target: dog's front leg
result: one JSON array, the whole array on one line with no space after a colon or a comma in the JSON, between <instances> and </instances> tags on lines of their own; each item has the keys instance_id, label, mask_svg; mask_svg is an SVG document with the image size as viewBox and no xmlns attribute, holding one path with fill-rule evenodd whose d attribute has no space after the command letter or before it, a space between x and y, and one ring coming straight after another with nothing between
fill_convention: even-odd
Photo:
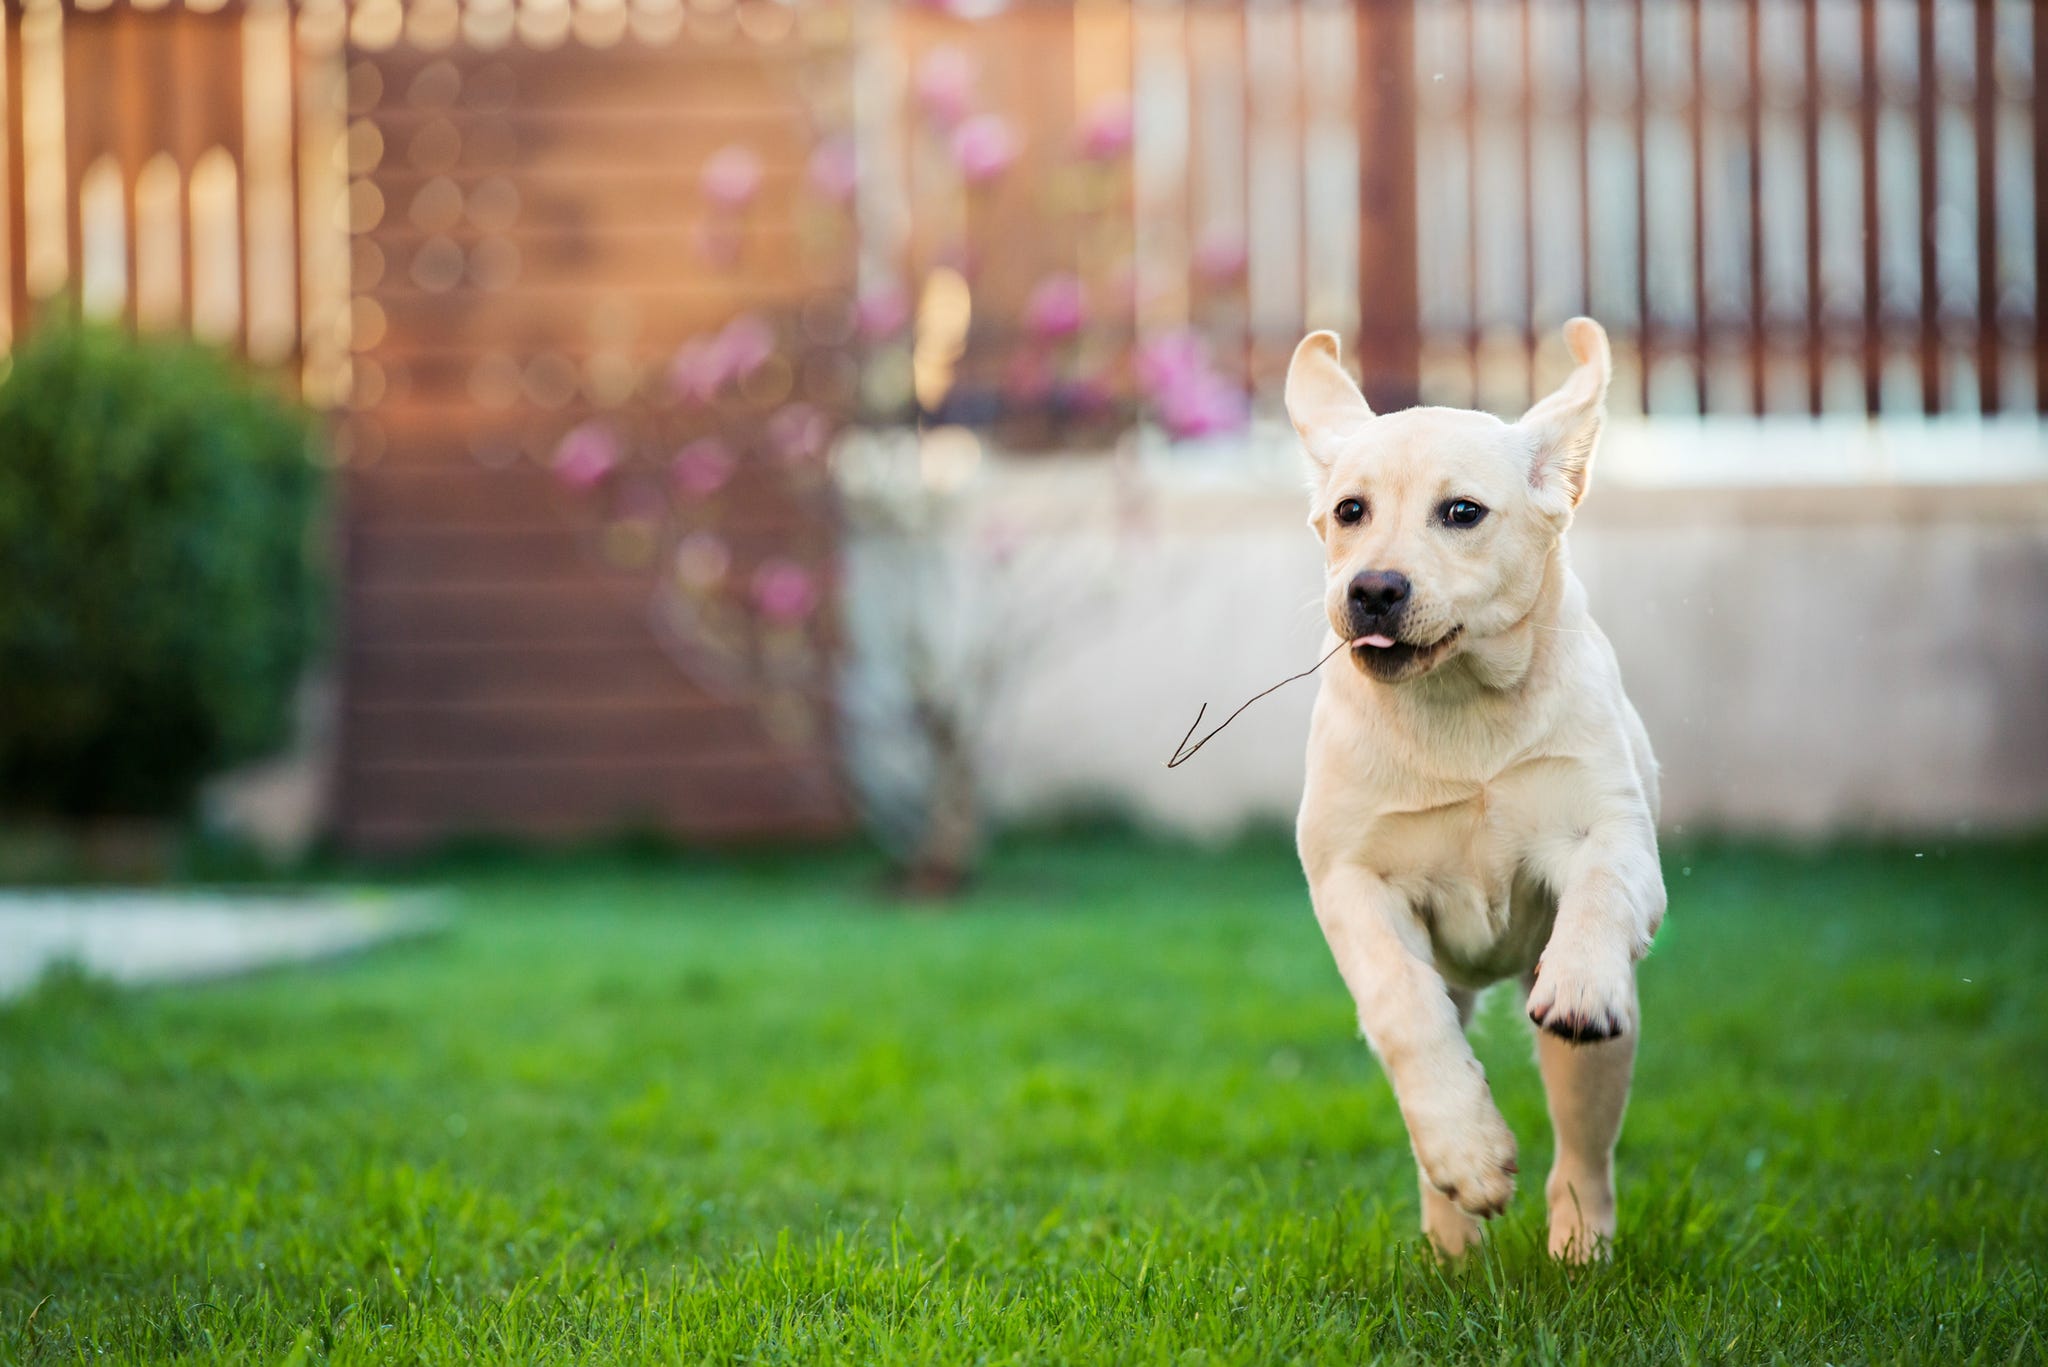
<instances>
[{"instance_id":1,"label":"dog's front leg","mask_svg":"<svg viewBox=\"0 0 2048 1367\"><path fill-rule=\"evenodd\" d=\"M1527 1003L1528 1016L1539 1028L1579 1044L1610 1039L1638 1028L1634 964L1646 954L1664 913L1666 897L1647 814L1618 817L1593 829L1571 846L1550 876L1557 893L1557 909L1549 940L1535 968Z\"/></svg>"},{"instance_id":2,"label":"dog's front leg","mask_svg":"<svg viewBox=\"0 0 2048 1367\"><path fill-rule=\"evenodd\" d=\"M1425 1231L1444 1253L1457 1255L1478 1236L1473 1217L1490 1217L1504 1210L1514 1190L1515 1141L1493 1102L1482 1069L1462 1031L1458 1007L1432 961L1427 934L1406 900L1372 872L1355 866L1337 866L1311 880L1312 901L1338 967L1356 1003L1361 1027L1391 1081L1424 1180L1443 1199L1423 1199Z\"/></svg>"}]
</instances>

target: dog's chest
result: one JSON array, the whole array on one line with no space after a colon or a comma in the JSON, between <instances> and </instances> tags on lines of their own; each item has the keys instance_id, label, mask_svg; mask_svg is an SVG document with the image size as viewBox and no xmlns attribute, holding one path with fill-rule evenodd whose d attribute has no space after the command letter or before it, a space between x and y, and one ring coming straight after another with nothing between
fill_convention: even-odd
<instances>
[{"instance_id":1,"label":"dog's chest","mask_svg":"<svg viewBox=\"0 0 2048 1367\"><path fill-rule=\"evenodd\" d=\"M1549 863L1544 854L1570 833L1551 830L1540 783L1523 774L1474 787L1469 797L1421 810L1388 814L1375 823L1373 862L1408 899L1428 929L1440 970L1453 983L1473 988L1527 971L1547 937L1556 902L1538 871Z\"/></svg>"}]
</instances>

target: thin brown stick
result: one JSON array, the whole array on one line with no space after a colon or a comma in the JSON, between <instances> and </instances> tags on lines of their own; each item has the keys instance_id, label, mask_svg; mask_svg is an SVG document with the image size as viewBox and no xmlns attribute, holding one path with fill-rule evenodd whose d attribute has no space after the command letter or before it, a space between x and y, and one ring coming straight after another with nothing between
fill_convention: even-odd
<instances>
[{"instance_id":1,"label":"thin brown stick","mask_svg":"<svg viewBox=\"0 0 2048 1367\"><path fill-rule=\"evenodd\" d=\"M1196 717L1166 765L1169 769L1177 767L1189 759L1254 703L1288 684L1311 675L1350 642L1342 640L1308 669L1282 680L1250 698L1190 748L1188 742L1206 713L1206 704L1202 704Z\"/></svg>"}]
</instances>

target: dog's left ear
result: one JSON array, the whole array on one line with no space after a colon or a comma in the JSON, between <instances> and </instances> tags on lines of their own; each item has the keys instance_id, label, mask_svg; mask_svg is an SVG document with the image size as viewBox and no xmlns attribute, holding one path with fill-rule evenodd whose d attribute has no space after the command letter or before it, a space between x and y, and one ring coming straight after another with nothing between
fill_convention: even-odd
<instances>
[{"instance_id":1,"label":"dog's left ear","mask_svg":"<svg viewBox=\"0 0 2048 1367\"><path fill-rule=\"evenodd\" d=\"M1532 407L1516 425L1532 438L1533 452L1528 479L1540 499L1560 514L1567 513L1583 499L1589 480L1591 462L1605 419L1605 399L1611 378L1611 350L1604 330L1591 318L1577 317L1566 322L1563 334L1577 366L1561 387Z\"/></svg>"},{"instance_id":2,"label":"dog's left ear","mask_svg":"<svg viewBox=\"0 0 2048 1367\"><path fill-rule=\"evenodd\" d=\"M1294 352L1285 381L1285 407L1309 457L1318 468L1326 471L1335 457L1337 444L1375 414L1341 363L1341 350L1337 333L1319 330L1305 337Z\"/></svg>"}]
</instances>

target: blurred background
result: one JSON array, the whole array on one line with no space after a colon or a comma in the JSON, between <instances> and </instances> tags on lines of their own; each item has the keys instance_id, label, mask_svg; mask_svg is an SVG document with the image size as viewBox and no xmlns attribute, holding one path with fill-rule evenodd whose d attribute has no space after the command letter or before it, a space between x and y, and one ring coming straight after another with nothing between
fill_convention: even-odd
<instances>
[{"instance_id":1,"label":"blurred background","mask_svg":"<svg viewBox=\"0 0 2048 1367\"><path fill-rule=\"evenodd\" d=\"M1015 1361L2032 1360L2048 1256L2048 1014L2048 370L2038 292L2048 261L2047 0L0 0L0 1361ZM1624 1142L1620 1280L1556 1275L1543 1254L1544 1106L1516 993L1492 994L1470 1034L1522 1154L1522 1193L1463 1276L1420 1249L1408 1139L1309 911L1290 843L1314 681L1266 697L1184 766L1164 766L1203 703L1209 720L1314 661L1327 633L1303 461L1278 402L1284 364L1305 329L1336 328L1374 406L1477 405L1512 419L1567 373L1559 325L1586 312L1614 339L1612 415L1570 549L1662 762L1669 922L1641 970L1646 1038Z\"/></svg>"},{"instance_id":2,"label":"blurred background","mask_svg":"<svg viewBox=\"0 0 2048 1367\"><path fill-rule=\"evenodd\" d=\"M1300 461L1276 398L1286 356L1306 328L1338 329L1374 406L1479 405L1511 418L1565 373L1558 324L1591 312L1616 343L1615 411L1573 551L1664 764L1672 827L1805 835L2037 827L2048 808L2048 366L2039 336L2047 19L2029 0L1360 0L155 0L6 0L0 235L0 795L28 870L40 833L147 866L153 833L191 822L287 858L319 843L379 856L480 834L554 843L640 830L692 842L877 840L911 888L950 891L1001 826L1113 813L1165 831L1214 837L1292 817L1312 683L1269 698L1183 770L1162 767L1199 703L1230 704L1312 661L1324 629Z\"/></svg>"}]
</instances>

